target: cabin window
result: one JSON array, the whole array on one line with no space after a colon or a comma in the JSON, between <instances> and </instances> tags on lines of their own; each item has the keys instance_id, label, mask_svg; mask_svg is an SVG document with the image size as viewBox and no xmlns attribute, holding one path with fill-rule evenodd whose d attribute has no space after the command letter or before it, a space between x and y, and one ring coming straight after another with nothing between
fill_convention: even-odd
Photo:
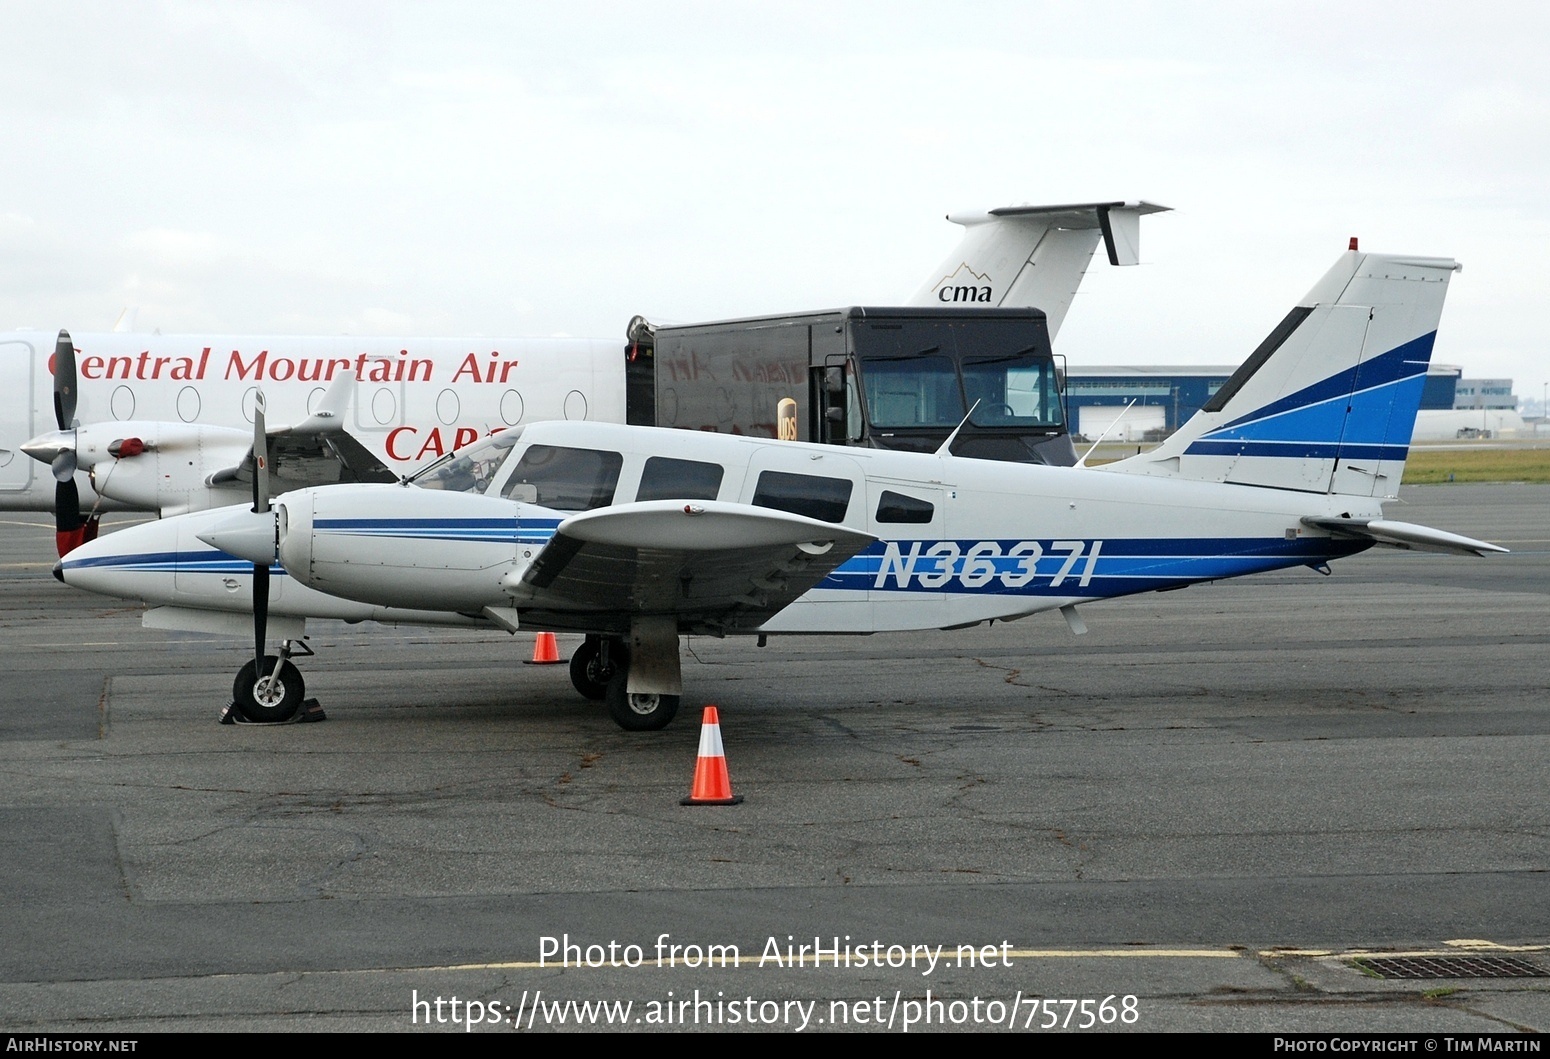
<instances>
[{"instance_id":1,"label":"cabin window","mask_svg":"<svg viewBox=\"0 0 1550 1059\"><path fill-rule=\"evenodd\" d=\"M616 452L533 444L523 454L511 478L502 491L505 497L563 511L586 511L605 506L612 502L622 463L622 455Z\"/></svg>"},{"instance_id":2,"label":"cabin window","mask_svg":"<svg viewBox=\"0 0 1550 1059\"><path fill-rule=\"evenodd\" d=\"M885 490L881 495L875 519L880 523L903 524L927 524L932 521L934 513L934 505L930 502L907 495Z\"/></svg>"},{"instance_id":3,"label":"cabin window","mask_svg":"<svg viewBox=\"0 0 1550 1059\"><path fill-rule=\"evenodd\" d=\"M636 496L636 501L667 500L713 500L717 497L725 469L718 464L662 457L651 457L646 461Z\"/></svg>"},{"instance_id":4,"label":"cabin window","mask_svg":"<svg viewBox=\"0 0 1550 1059\"><path fill-rule=\"evenodd\" d=\"M760 475L757 488L752 501L754 505L788 512L831 523L841 523L845 516L853 485L850 480L764 470Z\"/></svg>"}]
</instances>

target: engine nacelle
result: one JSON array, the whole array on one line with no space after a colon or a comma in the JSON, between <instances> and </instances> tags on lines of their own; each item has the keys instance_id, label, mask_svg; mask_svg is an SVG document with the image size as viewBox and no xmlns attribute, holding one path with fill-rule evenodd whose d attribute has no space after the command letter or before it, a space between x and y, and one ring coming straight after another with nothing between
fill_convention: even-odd
<instances>
[{"instance_id":1,"label":"engine nacelle","mask_svg":"<svg viewBox=\"0 0 1550 1059\"><path fill-rule=\"evenodd\" d=\"M358 485L299 490L276 498L280 560L291 577L320 591L352 600L400 608L477 613L484 607L506 601L500 581L521 558L521 551L535 553L542 543L521 543L522 512L540 510L503 498L428 490L398 485ZM556 521L551 515L542 521L551 533Z\"/></svg>"},{"instance_id":2,"label":"engine nacelle","mask_svg":"<svg viewBox=\"0 0 1550 1059\"><path fill-rule=\"evenodd\" d=\"M78 466L89 470L92 486L100 496L132 506L170 514L240 503L251 490L240 483L212 484L210 479L219 472L232 470L247 458L252 444L252 433L231 428L160 421L121 421L84 424L75 432Z\"/></svg>"}]
</instances>

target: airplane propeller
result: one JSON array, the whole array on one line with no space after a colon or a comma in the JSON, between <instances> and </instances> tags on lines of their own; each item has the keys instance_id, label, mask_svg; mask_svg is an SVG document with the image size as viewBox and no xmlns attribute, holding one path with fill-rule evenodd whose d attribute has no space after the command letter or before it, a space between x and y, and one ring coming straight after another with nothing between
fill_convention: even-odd
<instances>
[{"instance_id":1,"label":"airplane propeller","mask_svg":"<svg viewBox=\"0 0 1550 1059\"><path fill-rule=\"evenodd\" d=\"M300 671L289 661L286 649L277 656L265 655L270 597L271 566L277 559L277 520L271 505L264 396L261 390L255 394L253 447L253 501L250 509L197 536L202 541L230 555L253 562L254 660L240 669L233 688L234 705L248 721L275 722L291 719L299 707L305 690Z\"/></svg>"},{"instance_id":2,"label":"airplane propeller","mask_svg":"<svg viewBox=\"0 0 1550 1059\"><path fill-rule=\"evenodd\" d=\"M56 481L55 499L56 547L61 557L81 544L96 537L97 519L82 517L80 510L80 497L75 477L78 468L77 445L78 422L76 418L77 398L77 370L73 342L67 330L60 330L53 359L53 399L57 432L52 439L53 453L49 460L51 471Z\"/></svg>"}]
</instances>

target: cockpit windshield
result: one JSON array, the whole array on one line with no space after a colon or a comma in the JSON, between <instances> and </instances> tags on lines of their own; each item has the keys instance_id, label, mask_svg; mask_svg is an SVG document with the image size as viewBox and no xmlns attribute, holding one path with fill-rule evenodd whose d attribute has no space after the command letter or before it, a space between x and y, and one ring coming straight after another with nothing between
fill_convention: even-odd
<instances>
[{"instance_id":1,"label":"cockpit windshield","mask_svg":"<svg viewBox=\"0 0 1550 1059\"><path fill-rule=\"evenodd\" d=\"M493 477L522 434L521 428L500 432L464 448L447 454L419 471L409 479L410 483L423 488L457 492L482 493L486 491Z\"/></svg>"}]
</instances>

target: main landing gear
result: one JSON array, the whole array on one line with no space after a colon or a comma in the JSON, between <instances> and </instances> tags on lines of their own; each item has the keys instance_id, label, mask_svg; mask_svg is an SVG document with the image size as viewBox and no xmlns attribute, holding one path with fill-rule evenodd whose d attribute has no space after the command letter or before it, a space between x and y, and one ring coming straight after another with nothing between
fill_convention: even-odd
<instances>
[{"instance_id":1,"label":"main landing gear","mask_svg":"<svg viewBox=\"0 0 1550 1059\"><path fill-rule=\"evenodd\" d=\"M589 635L572 656L570 670L572 684L585 698L604 702L613 720L627 731L649 731L662 729L673 720L681 702L676 630L671 630L671 658L664 655L661 635L640 634L638 629L632 631L631 640L635 650L620 637Z\"/></svg>"},{"instance_id":2,"label":"main landing gear","mask_svg":"<svg viewBox=\"0 0 1550 1059\"><path fill-rule=\"evenodd\" d=\"M251 723L281 723L291 720L306 701L304 680L299 670L290 660L293 654L308 657L314 654L303 641L286 640L282 645L279 655L264 655L262 675L254 658L250 659L239 669L233 685L232 706L244 721Z\"/></svg>"}]
</instances>

